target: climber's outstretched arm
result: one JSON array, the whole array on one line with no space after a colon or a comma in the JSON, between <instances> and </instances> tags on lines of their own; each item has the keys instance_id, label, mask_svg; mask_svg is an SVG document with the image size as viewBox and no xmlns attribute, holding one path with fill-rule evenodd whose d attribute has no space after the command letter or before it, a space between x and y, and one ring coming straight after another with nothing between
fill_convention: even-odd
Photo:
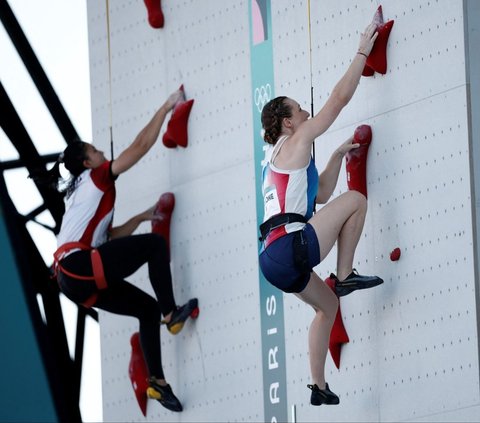
<instances>
[{"instance_id":1,"label":"climber's outstretched arm","mask_svg":"<svg viewBox=\"0 0 480 423\"><path fill-rule=\"evenodd\" d=\"M357 87L365 65L366 59L372 49L378 34L376 31L376 24L372 21L361 35L358 50L353 60L345 73L335 86L331 94L322 109L312 118L302 123L294 135L297 141L295 142L311 144L313 140L325 132L332 124L338 116L341 111L349 102L353 96Z\"/></svg>"},{"instance_id":2,"label":"climber's outstretched arm","mask_svg":"<svg viewBox=\"0 0 480 423\"><path fill-rule=\"evenodd\" d=\"M138 162L150 149L156 142L163 123L167 115L173 108L177 101L183 97L183 92L180 90L176 90L159 109L154 115L150 121L140 132L130 146L125 149L112 164L112 171L113 175L118 175L126 171Z\"/></svg>"}]
</instances>

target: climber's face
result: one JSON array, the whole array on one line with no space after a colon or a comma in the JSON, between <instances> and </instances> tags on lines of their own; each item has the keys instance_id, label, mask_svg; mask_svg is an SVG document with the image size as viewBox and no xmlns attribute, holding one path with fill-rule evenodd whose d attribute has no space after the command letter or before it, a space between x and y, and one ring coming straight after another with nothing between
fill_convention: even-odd
<instances>
[{"instance_id":1,"label":"climber's face","mask_svg":"<svg viewBox=\"0 0 480 423\"><path fill-rule=\"evenodd\" d=\"M307 111L302 109L299 103L292 99L288 98L284 100L286 104L288 104L291 110L291 118L283 118L283 124L287 130L290 130L293 134L300 124L304 122L308 119L310 115Z\"/></svg>"},{"instance_id":2,"label":"climber's face","mask_svg":"<svg viewBox=\"0 0 480 423\"><path fill-rule=\"evenodd\" d=\"M86 149L86 158L83 163L86 168L89 168L94 169L98 167L106 161L105 155L104 155L103 151L98 150L91 144L87 144Z\"/></svg>"}]
</instances>

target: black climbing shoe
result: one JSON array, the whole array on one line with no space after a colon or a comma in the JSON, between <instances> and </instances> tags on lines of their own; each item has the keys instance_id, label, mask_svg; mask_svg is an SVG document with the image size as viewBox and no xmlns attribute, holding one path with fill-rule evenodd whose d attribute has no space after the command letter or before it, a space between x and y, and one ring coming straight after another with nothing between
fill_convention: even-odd
<instances>
[{"instance_id":1,"label":"black climbing shoe","mask_svg":"<svg viewBox=\"0 0 480 423\"><path fill-rule=\"evenodd\" d=\"M338 297L341 297L347 295L356 290L371 288L379 285L383 283L382 279L376 276L365 276L359 275L357 271L354 268L352 272L344 281L340 282L337 277L332 273L330 277L335 280L335 292Z\"/></svg>"},{"instance_id":2,"label":"black climbing shoe","mask_svg":"<svg viewBox=\"0 0 480 423\"><path fill-rule=\"evenodd\" d=\"M169 332L175 335L181 331L184 325L184 324L188 317L195 314L196 309L198 309L198 301L195 297L182 306L178 307L173 311L171 319L166 325Z\"/></svg>"},{"instance_id":3,"label":"black climbing shoe","mask_svg":"<svg viewBox=\"0 0 480 423\"><path fill-rule=\"evenodd\" d=\"M310 403L313 405L318 406L322 404L331 405L337 405L340 401L338 396L329 389L328 383L326 383L325 389L321 390L316 384L312 385L307 385L308 388L312 390Z\"/></svg>"},{"instance_id":4,"label":"black climbing shoe","mask_svg":"<svg viewBox=\"0 0 480 423\"><path fill-rule=\"evenodd\" d=\"M172 411L179 412L183 411L183 408L180 402L176 397L173 392L170 385L162 386L158 384L154 378L148 378L149 386L147 389L147 396L152 399L158 400L164 407Z\"/></svg>"}]
</instances>

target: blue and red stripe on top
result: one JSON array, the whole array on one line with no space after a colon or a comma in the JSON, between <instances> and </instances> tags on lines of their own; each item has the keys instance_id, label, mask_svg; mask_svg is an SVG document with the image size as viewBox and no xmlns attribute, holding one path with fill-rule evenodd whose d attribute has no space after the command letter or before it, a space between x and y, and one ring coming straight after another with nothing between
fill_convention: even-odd
<instances>
[{"instance_id":1,"label":"blue and red stripe on top","mask_svg":"<svg viewBox=\"0 0 480 423\"><path fill-rule=\"evenodd\" d=\"M318 187L318 172L312 157L309 164L303 168L292 170L285 170L277 168L269 160L264 166L262 175L265 206L264 222L276 214L291 213L295 213L303 215L307 220L311 218L313 214ZM265 241L264 246L265 248L275 240L289 233L293 232L302 228L305 224L296 222L272 230ZM275 197L277 202L276 207L266 207L266 196L273 191L276 193Z\"/></svg>"}]
</instances>

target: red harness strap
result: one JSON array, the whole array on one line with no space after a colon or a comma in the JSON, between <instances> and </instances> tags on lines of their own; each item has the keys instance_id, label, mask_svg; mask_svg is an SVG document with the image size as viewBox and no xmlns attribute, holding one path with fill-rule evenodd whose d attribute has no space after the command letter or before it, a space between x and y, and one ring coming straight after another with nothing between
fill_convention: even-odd
<instances>
[{"instance_id":1,"label":"red harness strap","mask_svg":"<svg viewBox=\"0 0 480 423\"><path fill-rule=\"evenodd\" d=\"M102 290L107 288L107 283L105 278L103 265L100 254L97 249L93 249L88 245L78 242L69 242L60 246L54 254L54 259L55 277L59 270L67 276L80 280L94 280L98 289ZM65 269L60 263L66 253L74 249L87 250L91 250L91 259L93 272L93 276L84 276L75 274ZM88 308L93 306L97 300L98 294L94 293L85 301L81 305Z\"/></svg>"}]
</instances>

